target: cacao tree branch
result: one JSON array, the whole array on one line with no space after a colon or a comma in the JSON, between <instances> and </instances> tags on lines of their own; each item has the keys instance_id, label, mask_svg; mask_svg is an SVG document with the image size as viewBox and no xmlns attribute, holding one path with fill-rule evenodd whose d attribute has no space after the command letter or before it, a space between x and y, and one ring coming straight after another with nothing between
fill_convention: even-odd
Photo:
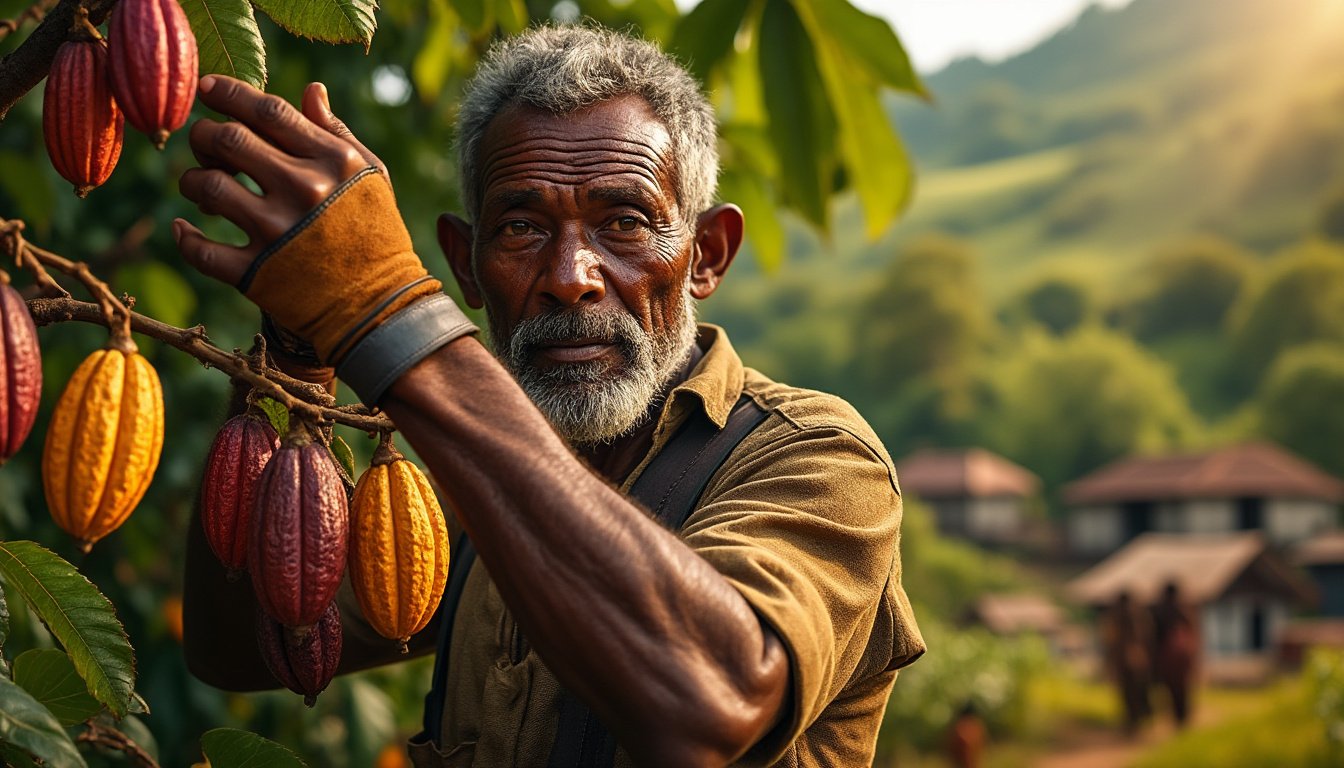
<instances>
[{"instance_id":1,"label":"cacao tree branch","mask_svg":"<svg viewBox=\"0 0 1344 768\"><path fill-rule=\"evenodd\" d=\"M78 8L87 8L90 23L97 25L104 21L117 0L59 0L32 33L12 52L0 60L0 122L4 119L14 104L44 78L50 70L57 48L68 39Z\"/></svg>"},{"instance_id":2,"label":"cacao tree branch","mask_svg":"<svg viewBox=\"0 0 1344 768\"><path fill-rule=\"evenodd\" d=\"M161 768L160 764L141 747L126 734L115 728L90 720L85 723L87 729L77 737L79 741L89 743L97 746L122 752L128 757L132 764L141 768Z\"/></svg>"},{"instance_id":3,"label":"cacao tree branch","mask_svg":"<svg viewBox=\"0 0 1344 768\"><path fill-rule=\"evenodd\" d=\"M381 414L374 414L362 406L333 407L334 399L319 386L295 379L246 356L239 350L228 352L209 343L203 325L185 329L172 326L138 313L130 312L130 330L161 341L195 358L207 367L216 368L249 385L262 394L279 402L291 411L320 425L338 423L372 434L396 429L391 421ZM108 322L97 305L68 298L39 298L27 301L30 313L39 327L61 322L76 321L108 326Z\"/></svg>"},{"instance_id":4,"label":"cacao tree branch","mask_svg":"<svg viewBox=\"0 0 1344 768\"><path fill-rule=\"evenodd\" d=\"M40 22L48 10L55 4L56 0L40 0L24 10L13 19L0 19L0 40L15 32L29 19Z\"/></svg>"},{"instance_id":5,"label":"cacao tree branch","mask_svg":"<svg viewBox=\"0 0 1344 768\"><path fill-rule=\"evenodd\" d=\"M112 291L106 283L96 277L85 263L73 261L29 243L22 235L24 227L21 221L7 221L0 217L0 236L7 241L6 250L13 251L20 265L36 263L44 267L51 267L78 279L96 300L106 319L105 325L113 332L114 340L122 344L130 344L130 310Z\"/></svg>"}]
</instances>

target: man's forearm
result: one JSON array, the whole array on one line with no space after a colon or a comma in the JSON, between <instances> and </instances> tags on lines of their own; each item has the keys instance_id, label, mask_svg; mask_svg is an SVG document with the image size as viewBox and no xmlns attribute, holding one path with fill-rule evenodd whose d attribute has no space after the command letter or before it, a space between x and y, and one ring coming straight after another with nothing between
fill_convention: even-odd
<instances>
[{"instance_id":1,"label":"man's forearm","mask_svg":"<svg viewBox=\"0 0 1344 768\"><path fill-rule=\"evenodd\" d=\"M577 459L505 370L475 339L461 339L439 350L397 381L381 404L438 480L511 611L535 648L563 683L583 696L638 756L688 764L730 759L759 739L777 719L787 691L787 660L778 638L761 624L742 596L705 562Z\"/></svg>"}]
</instances>

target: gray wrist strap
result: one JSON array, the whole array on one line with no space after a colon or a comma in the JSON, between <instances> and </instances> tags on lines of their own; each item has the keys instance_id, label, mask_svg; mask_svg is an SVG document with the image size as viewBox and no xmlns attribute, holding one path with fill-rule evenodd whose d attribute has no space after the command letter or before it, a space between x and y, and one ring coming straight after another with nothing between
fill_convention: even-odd
<instances>
[{"instance_id":1,"label":"gray wrist strap","mask_svg":"<svg viewBox=\"0 0 1344 768\"><path fill-rule=\"evenodd\" d=\"M337 368L337 374L368 406L376 405L393 382L418 362L442 346L464 335L475 333L479 330L465 315L450 296L440 294L416 303L398 312L366 335L347 353Z\"/></svg>"}]
</instances>

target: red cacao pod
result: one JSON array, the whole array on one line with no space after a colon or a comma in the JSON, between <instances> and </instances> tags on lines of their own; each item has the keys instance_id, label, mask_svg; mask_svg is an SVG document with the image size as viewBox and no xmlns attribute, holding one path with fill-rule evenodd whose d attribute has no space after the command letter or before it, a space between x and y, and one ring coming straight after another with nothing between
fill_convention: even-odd
<instances>
[{"instance_id":1,"label":"red cacao pod","mask_svg":"<svg viewBox=\"0 0 1344 768\"><path fill-rule=\"evenodd\" d=\"M210 449L201 490L201 515L206 536L214 553L228 570L231 581L246 567L251 519L256 503L260 476L280 444L276 432L265 419L251 414L244 414L228 420L219 431Z\"/></svg>"},{"instance_id":2,"label":"red cacao pod","mask_svg":"<svg viewBox=\"0 0 1344 768\"><path fill-rule=\"evenodd\" d=\"M0 285L0 465L16 453L30 432L37 413L42 387L42 367L35 326L26 304L16 290L7 281Z\"/></svg>"},{"instance_id":3,"label":"red cacao pod","mask_svg":"<svg viewBox=\"0 0 1344 768\"><path fill-rule=\"evenodd\" d=\"M91 190L107 180L119 159L123 141L124 119L108 85L108 52L104 41L72 40L64 43L57 49L44 90L43 127L45 142L52 164L60 175L75 185L75 193L82 198Z\"/></svg>"},{"instance_id":4,"label":"red cacao pod","mask_svg":"<svg viewBox=\"0 0 1344 768\"><path fill-rule=\"evenodd\" d=\"M109 21L110 85L127 121L138 130L147 134L158 148L162 149L170 133L185 125L195 97L198 77L198 45L178 0L121 0L114 7Z\"/></svg>"},{"instance_id":5,"label":"red cacao pod","mask_svg":"<svg viewBox=\"0 0 1344 768\"><path fill-rule=\"evenodd\" d=\"M340 661L343 639L339 610L334 602L327 607L312 630L301 637L297 637L263 612L258 610L257 621L258 642L263 659L271 673L288 689L304 696L305 705L312 707L318 695L326 688L334 676Z\"/></svg>"},{"instance_id":6,"label":"red cacao pod","mask_svg":"<svg viewBox=\"0 0 1344 768\"><path fill-rule=\"evenodd\" d=\"M304 424L295 422L261 475L249 542L248 567L259 604L272 618L292 629L302 630L314 624L334 598L346 565L348 532L348 505L345 487L328 449L313 437Z\"/></svg>"}]
</instances>

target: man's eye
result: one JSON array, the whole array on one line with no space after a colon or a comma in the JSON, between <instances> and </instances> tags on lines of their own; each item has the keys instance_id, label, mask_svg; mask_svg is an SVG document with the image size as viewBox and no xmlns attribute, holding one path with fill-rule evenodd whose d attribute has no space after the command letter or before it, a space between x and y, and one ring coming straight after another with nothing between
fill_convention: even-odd
<instances>
[{"instance_id":1,"label":"man's eye","mask_svg":"<svg viewBox=\"0 0 1344 768\"><path fill-rule=\"evenodd\" d=\"M633 231L638 228L640 224L640 220L633 216L622 216L613 221L610 227L618 231L627 232Z\"/></svg>"},{"instance_id":2,"label":"man's eye","mask_svg":"<svg viewBox=\"0 0 1344 768\"><path fill-rule=\"evenodd\" d=\"M503 228L507 234L520 236L529 234L534 230L528 222L520 220L514 220L506 223Z\"/></svg>"}]
</instances>

